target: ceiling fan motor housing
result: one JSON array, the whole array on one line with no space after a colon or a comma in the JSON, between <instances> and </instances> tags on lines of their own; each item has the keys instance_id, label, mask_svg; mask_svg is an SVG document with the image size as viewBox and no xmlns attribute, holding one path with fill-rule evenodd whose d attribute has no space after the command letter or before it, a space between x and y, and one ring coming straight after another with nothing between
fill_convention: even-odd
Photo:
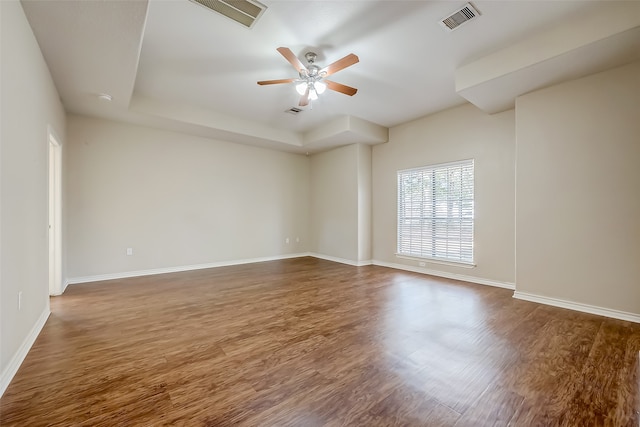
<instances>
[{"instance_id":1,"label":"ceiling fan motor housing","mask_svg":"<svg viewBox=\"0 0 640 427\"><path fill-rule=\"evenodd\" d=\"M305 58L309 64L313 64L316 58L317 58L317 54L314 52L308 52L305 54Z\"/></svg>"},{"instance_id":2,"label":"ceiling fan motor housing","mask_svg":"<svg viewBox=\"0 0 640 427\"><path fill-rule=\"evenodd\" d=\"M304 69L300 70L299 74L300 78L311 82L319 80L323 78L326 73L322 73L320 67L314 64L317 55L315 52L306 52L305 57L309 65Z\"/></svg>"}]
</instances>

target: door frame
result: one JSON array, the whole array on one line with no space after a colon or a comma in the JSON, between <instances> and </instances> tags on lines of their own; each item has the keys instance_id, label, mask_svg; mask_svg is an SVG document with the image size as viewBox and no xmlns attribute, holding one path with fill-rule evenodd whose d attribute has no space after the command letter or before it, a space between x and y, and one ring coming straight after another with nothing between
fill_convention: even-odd
<instances>
[{"instance_id":1,"label":"door frame","mask_svg":"<svg viewBox=\"0 0 640 427\"><path fill-rule=\"evenodd\" d=\"M48 194L48 217L49 265L49 295L59 295L63 293L62 284L62 179L62 145L53 128L49 124L48 129L48 185L49 189Z\"/></svg>"}]
</instances>

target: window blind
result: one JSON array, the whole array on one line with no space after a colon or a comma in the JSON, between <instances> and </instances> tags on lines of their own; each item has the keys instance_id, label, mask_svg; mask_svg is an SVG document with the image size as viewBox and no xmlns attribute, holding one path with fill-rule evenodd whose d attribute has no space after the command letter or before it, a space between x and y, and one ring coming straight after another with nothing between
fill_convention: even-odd
<instances>
[{"instance_id":1,"label":"window blind","mask_svg":"<svg viewBox=\"0 0 640 427\"><path fill-rule=\"evenodd\" d=\"M474 194L474 163L472 159L451 163L435 165L406 170L398 171L398 244L397 251L399 255L467 263L473 263Z\"/></svg>"}]
</instances>

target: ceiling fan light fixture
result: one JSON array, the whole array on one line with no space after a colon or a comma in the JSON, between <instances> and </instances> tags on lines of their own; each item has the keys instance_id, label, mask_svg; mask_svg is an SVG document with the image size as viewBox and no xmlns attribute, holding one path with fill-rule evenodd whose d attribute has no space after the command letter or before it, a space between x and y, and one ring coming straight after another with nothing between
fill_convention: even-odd
<instances>
[{"instance_id":1,"label":"ceiling fan light fixture","mask_svg":"<svg viewBox=\"0 0 640 427\"><path fill-rule=\"evenodd\" d=\"M314 83L314 87L317 94L321 94L325 92L326 88L327 87L325 83L320 81L318 81Z\"/></svg>"},{"instance_id":2,"label":"ceiling fan light fixture","mask_svg":"<svg viewBox=\"0 0 640 427\"><path fill-rule=\"evenodd\" d=\"M303 95L304 95L307 89L308 85L309 84L305 81L297 84L296 85L296 90L298 94Z\"/></svg>"},{"instance_id":3,"label":"ceiling fan light fixture","mask_svg":"<svg viewBox=\"0 0 640 427\"><path fill-rule=\"evenodd\" d=\"M315 89L312 87L309 91L309 99L313 101L317 100L318 99L318 95Z\"/></svg>"}]
</instances>

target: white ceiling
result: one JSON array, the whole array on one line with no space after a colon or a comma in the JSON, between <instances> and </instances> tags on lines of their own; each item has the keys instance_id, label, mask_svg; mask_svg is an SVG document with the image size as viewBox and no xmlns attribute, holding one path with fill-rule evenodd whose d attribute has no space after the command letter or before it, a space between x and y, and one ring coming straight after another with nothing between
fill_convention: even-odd
<instances>
[{"instance_id":1,"label":"white ceiling","mask_svg":"<svg viewBox=\"0 0 640 427\"><path fill-rule=\"evenodd\" d=\"M251 30L188 0L110 0L100 1L22 0L22 4L66 108L69 112L120 120L232 141L300 153L320 151L338 145L356 142L372 144L387 142L387 128L469 101L490 113L512 108L516 96L547 85L640 59L640 1L476 1L472 4L482 15L449 33L437 22L463 5L465 1L359 1L261 0L268 8ZM352 52L359 56L360 62L333 75L332 80L358 88L358 93L352 97L328 90L305 111L295 116L283 112L299 102L293 84L258 86L256 81L298 77L291 65L275 49L281 46L289 47L301 60L310 49L318 54L317 63L324 66ZM99 93L109 93L114 99L109 103L97 99Z\"/></svg>"}]
</instances>

